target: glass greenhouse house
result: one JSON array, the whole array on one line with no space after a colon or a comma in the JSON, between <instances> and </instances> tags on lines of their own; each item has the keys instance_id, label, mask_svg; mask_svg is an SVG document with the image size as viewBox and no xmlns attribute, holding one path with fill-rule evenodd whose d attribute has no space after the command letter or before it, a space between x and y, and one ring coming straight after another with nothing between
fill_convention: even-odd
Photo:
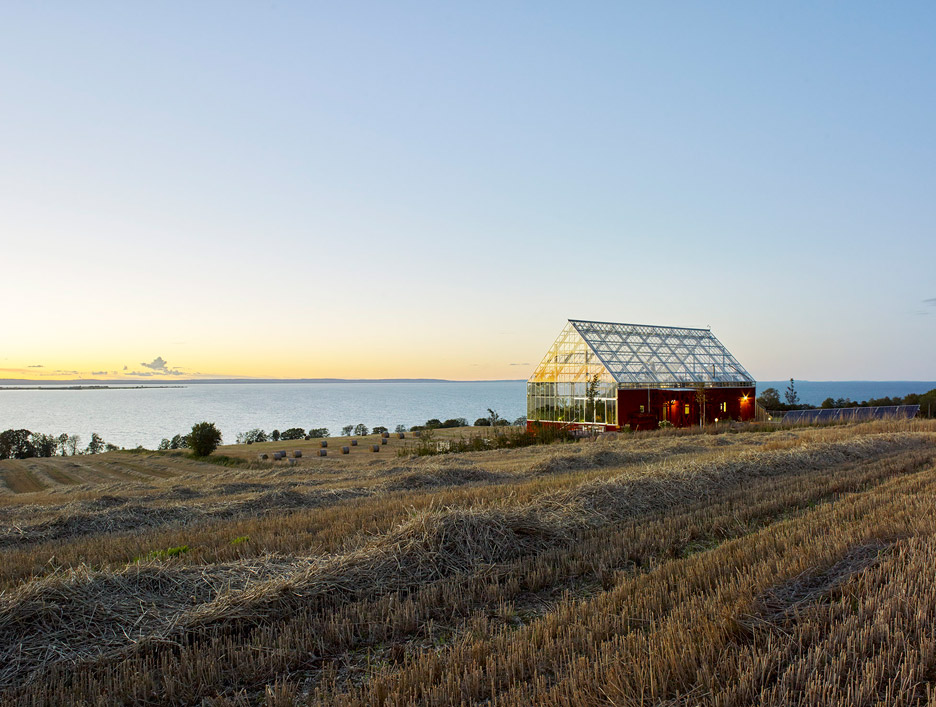
<instances>
[{"instance_id":1,"label":"glass greenhouse house","mask_svg":"<svg viewBox=\"0 0 936 707\"><path fill-rule=\"evenodd\" d=\"M679 427L722 419L748 420L754 417L755 380L708 329L701 329L570 320L527 382L527 418L529 422L544 422L578 427L597 426L606 429L619 429L627 424L633 429L655 429L662 421Z\"/></svg>"}]
</instances>

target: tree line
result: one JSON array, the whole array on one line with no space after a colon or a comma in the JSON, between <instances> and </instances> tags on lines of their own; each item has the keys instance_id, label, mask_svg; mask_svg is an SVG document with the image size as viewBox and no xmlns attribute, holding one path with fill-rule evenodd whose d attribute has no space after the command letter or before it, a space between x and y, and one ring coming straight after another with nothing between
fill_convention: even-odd
<instances>
[{"instance_id":1,"label":"tree line","mask_svg":"<svg viewBox=\"0 0 936 707\"><path fill-rule=\"evenodd\" d=\"M907 405L920 405L919 417L933 417L936 413L936 388L924 393L912 393L902 397L898 396L891 397L873 398L859 402L846 398L835 398L829 397L822 401L819 407L825 409L840 408L873 407ZM792 378L784 393L784 399L781 400L779 391L772 387L764 389L757 398L757 403L766 410L775 411L785 411L807 409L814 409L814 405L801 403L795 387L795 382Z\"/></svg>"},{"instance_id":2,"label":"tree line","mask_svg":"<svg viewBox=\"0 0 936 707\"><path fill-rule=\"evenodd\" d=\"M25 459L29 458L92 454L117 450L116 446L105 442L97 433L92 433L88 446L82 447L80 435L71 435L64 433L57 436L51 434L35 433L25 429L8 429L0 433L0 459Z\"/></svg>"},{"instance_id":3,"label":"tree line","mask_svg":"<svg viewBox=\"0 0 936 707\"><path fill-rule=\"evenodd\" d=\"M262 429L257 428L237 434L237 444L250 444L274 441L306 440L330 437L329 428L311 428L307 431L299 426L282 431L275 429L269 433ZM415 431L464 427L471 426L465 417L442 420L433 417L420 425L413 425L408 428L402 424L395 425L395 433L404 433L408 431ZM479 418L474 421L473 426L493 426L522 425L526 423L526 417L517 418L513 423L503 418L494 410L488 409L488 416ZM341 436L365 436L369 434L382 434L391 431L385 426L376 426L371 429L362 423L344 425L341 429ZM178 449L187 447L186 437L177 434L175 438L162 440L159 449Z\"/></svg>"}]
</instances>

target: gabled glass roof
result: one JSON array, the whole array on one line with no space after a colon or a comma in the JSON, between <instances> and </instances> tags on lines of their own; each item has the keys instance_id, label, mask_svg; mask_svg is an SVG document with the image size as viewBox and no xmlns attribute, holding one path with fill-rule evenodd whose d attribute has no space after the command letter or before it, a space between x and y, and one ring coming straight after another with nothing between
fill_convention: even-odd
<instances>
[{"instance_id":1,"label":"gabled glass roof","mask_svg":"<svg viewBox=\"0 0 936 707\"><path fill-rule=\"evenodd\" d=\"M600 364L601 378L611 377L621 387L692 387L702 385L710 387L753 387L754 379L708 329L685 328L570 320L529 381L583 381L582 375L594 375L593 366Z\"/></svg>"}]
</instances>

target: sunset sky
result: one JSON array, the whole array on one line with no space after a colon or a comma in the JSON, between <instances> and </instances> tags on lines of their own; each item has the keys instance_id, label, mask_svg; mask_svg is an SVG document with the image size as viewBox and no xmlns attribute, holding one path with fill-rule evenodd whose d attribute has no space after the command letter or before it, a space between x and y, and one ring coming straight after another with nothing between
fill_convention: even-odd
<instances>
[{"instance_id":1,"label":"sunset sky","mask_svg":"<svg viewBox=\"0 0 936 707\"><path fill-rule=\"evenodd\" d=\"M494 379L527 377L569 318L710 328L758 380L936 380L936 4L930 3L593 3L62 2L0 4L0 297L3 303L0 379L169 378L205 376Z\"/></svg>"}]
</instances>

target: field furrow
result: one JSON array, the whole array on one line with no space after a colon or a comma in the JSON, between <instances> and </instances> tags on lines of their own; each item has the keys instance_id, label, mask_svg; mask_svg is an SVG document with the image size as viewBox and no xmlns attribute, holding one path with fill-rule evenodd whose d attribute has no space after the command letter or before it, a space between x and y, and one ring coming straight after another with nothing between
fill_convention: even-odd
<instances>
[{"instance_id":1,"label":"field furrow","mask_svg":"<svg viewBox=\"0 0 936 707\"><path fill-rule=\"evenodd\" d=\"M483 452L430 460L400 459L361 466L217 467L170 456L135 457L135 463L175 465L174 476L123 488L120 497L86 492L63 504L58 490L29 494L30 505L5 503L0 512L6 583L0 594L0 688L8 701L33 704L94 703L102 695L126 704L172 703L366 705L815 704L926 703L936 648L927 618L936 614L936 584L925 570L936 554L936 430L915 423L748 435L640 437L498 454Z\"/></svg>"}]
</instances>

